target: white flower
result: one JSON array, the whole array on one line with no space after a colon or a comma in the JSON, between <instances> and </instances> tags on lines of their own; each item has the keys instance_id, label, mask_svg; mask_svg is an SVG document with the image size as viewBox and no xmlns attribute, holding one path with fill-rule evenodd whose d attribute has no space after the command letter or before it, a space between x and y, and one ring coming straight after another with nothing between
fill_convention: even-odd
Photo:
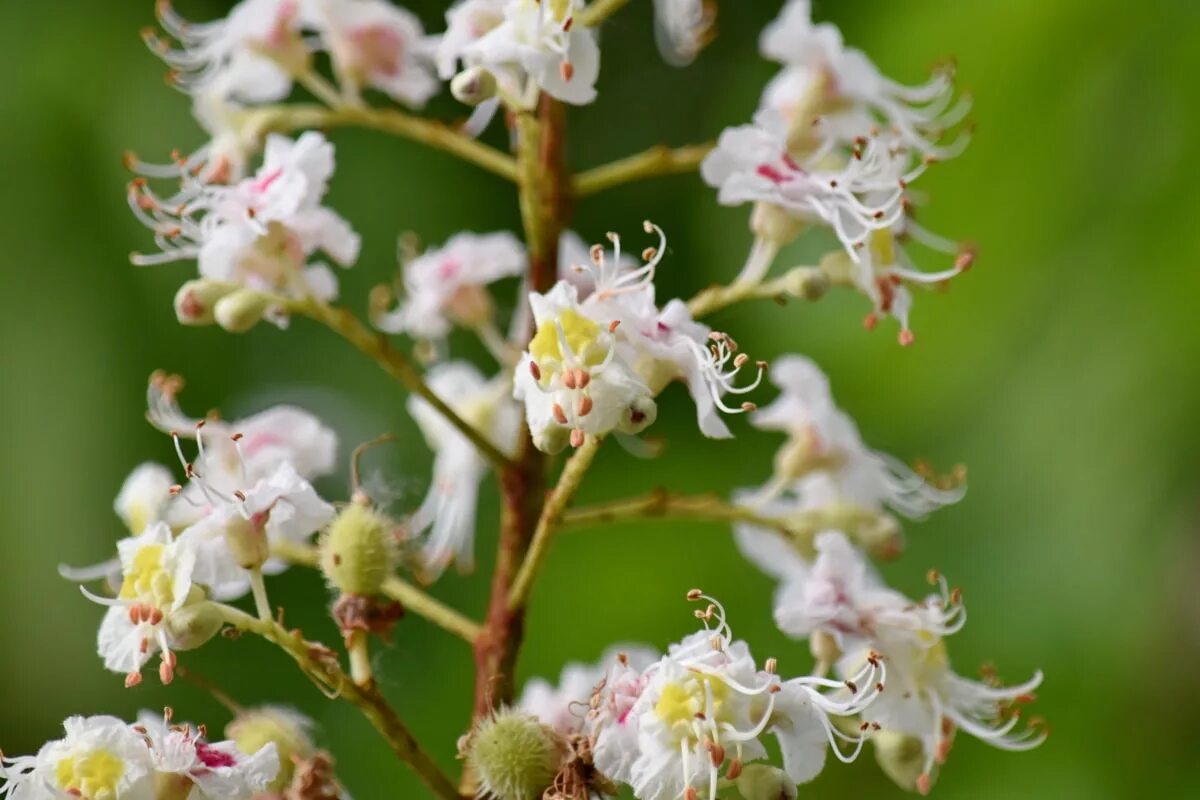
<instances>
[{"instance_id":1,"label":"white flower","mask_svg":"<svg viewBox=\"0 0 1200 800\"><path fill-rule=\"evenodd\" d=\"M602 686L606 687L619 681L619 676L628 672L641 672L659 659L661 654L647 647L636 645L617 645L607 649L598 662L591 664L574 662L564 665L556 685L541 678L530 679L525 685L517 705L521 710L533 715L565 737L582 733L591 699Z\"/></svg>"},{"instance_id":2,"label":"white flower","mask_svg":"<svg viewBox=\"0 0 1200 800\"><path fill-rule=\"evenodd\" d=\"M939 144L946 130L958 124L971 108L967 98L954 102L952 70L940 69L926 84L910 88L886 78L862 51L845 46L840 30L830 23L813 24L809 0L790 0L777 18L764 29L759 43L763 56L785 64L785 69L772 81L764 94L762 107L779 111L790 117L800 106L825 118L830 131L836 131L843 142L869 132L873 126L892 129L902 142L924 155L946 158L959 154L968 142L964 134L947 145ZM789 120L798 129L811 123L811 118Z\"/></svg>"},{"instance_id":3,"label":"white flower","mask_svg":"<svg viewBox=\"0 0 1200 800\"><path fill-rule=\"evenodd\" d=\"M554 98L573 105L590 104L596 97L595 83L599 74L600 52L594 32L578 22L577 15L584 5L577 0L511 0L504 6L504 20L463 47L461 55L466 64L482 66L497 73L509 73L518 84L529 80Z\"/></svg>"},{"instance_id":4,"label":"white flower","mask_svg":"<svg viewBox=\"0 0 1200 800\"><path fill-rule=\"evenodd\" d=\"M711 38L711 32L716 14L716 4L710 0L654 0L656 42L665 61L674 66L685 66L691 63Z\"/></svg>"},{"instance_id":5,"label":"white flower","mask_svg":"<svg viewBox=\"0 0 1200 800\"><path fill-rule=\"evenodd\" d=\"M5 782L0 788L0 796L16 800L60 800L73 797L82 800L154 800L156 796L151 753L144 738L130 726L116 718L108 716L72 716L64 721L65 738L44 744L37 755L0 759L0 778Z\"/></svg>"},{"instance_id":6,"label":"white flower","mask_svg":"<svg viewBox=\"0 0 1200 800\"><path fill-rule=\"evenodd\" d=\"M453 560L463 572L473 569L473 548L479 487L488 470L487 464L474 445L422 398L412 395L408 402L408 409L434 452L433 475L428 493L410 522L415 533L428 532L421 556L428 576L435 579ZM520 418L519 410L507 395L507 381L487 380L467 362L449 362L433 367L425 377L429 387L466 421L505 453L514 450Z\"/></svg>"},{"instance_id":7,"label":"white flower","mask_svg":"<svg viewBox=\"0 0 1200 800\"><path fill-rule=\"evenodd\" d=\"M775 490L768 490L767 496L785 488L803 497L807 488L814 494L833 494L837 500L871 510L880 510L885 506L909 518L919 519L945 505L958 502L966 491L962 484L945 488L934 486L897 459L867 447L852 419L835 404L827 378L817 365L805 357L790 355L776 359L771 371L771 379L781 390L780 397L751 416L751 424L760 429L787 433L789 440L777 456Z\"/></svg>"},{"instance_id":8,"label":"white flower","mask_svg":"<svg viewBox=\"0 0 1200 800\"><path fill-rule=\"evenodd\" d=\"M308 265L308 259L320 249L340 265L348 268L357 258L361 240L344 219L320 204L334 169L334 148L320 133L306 132L295 141L276 135L268 137L262 166L255 176L231 186L209 185L188 181L180 195L165 199L156 196L143 181L134 181L129 192L129 204L135 215L155 232L155 241L163 251L153 255L134 255L134 264L149 265L196 258L201 276L251 289L297 297L311 296L328 300L337 295L337 280L326 265Z\"/></svg>"},{"instance_id":9,"label":"white flower","mask_svg":"<svg viewBox=\"0 0 1200 800\"><path fill-rule=\"evenodd\" d=\"M392 333L406 332L414 336L427 339L442 339L449 333L453 324L477 327L491 323L494 314L492 300L486 289L487 285L502 278L520 275L525 271L527 260L523 246L510 232L499 232L488 234L461 233L451 237L441 248L432 248L405 265L403 277L405 297L400 308L376 321L379 328Z\"/></svg>"},{"instance_id":10,"label":"white flower","mask_svg":"<svg viewBox=\"0 0 1200 800\"><path fill-rule=\"evenodd\" d=\"M148 419L158 430L184 438L196 438L204 431L204 455L194 466L210 489L225 495L269 477L286 461L301 478L310 479L330 474L336 466L337 435L310 413L292 406L275 406L240 420L196 419L184 413L176 401L183 381L176 376L154 373L147 389ZM191 482L184 486L168 510L167 518L173 528L183 528L200 519L206 500L201 485Z\"/></svg>"},{"instance_id":11,"label":"white flower","mask_svg":"<svg viewBox=\"0 0 1200 800\"><path fill-rule=\"evenodd\" d=\"M200 467L192 466L191 481L198 486L207 503L198 509L203 516L179 535L179 542L193 548L196 553L194 580L209 587L214 599L227 600L242 596L251 586L247 567L261 565L265 573L281 572L287 566L282 560L265 560L270 544L283 541L304 542L333 519L336 513L333 506L321 499L311 485L299 475L290 463L283 461L271 475L226 495L207 485ZM204 441L198 433L197 443Z\"/></svg>"},{"instance_id":12,"label":"white flower","mask_svg":"<svg viewBox=\"0 0 1200 800\"><path fill-rule=\"evenodd\" d=\"M343 88L355 94L364 86L383 91L394 99L414 107L420 107L439 90L440 85L423 50L424 31L419 19L412 13L385 0L318 0L313 13L321 22L336 72Z\"/></svg>"},{"instance_id":13,"label":"white flower","mask_svg":"<svg viewBox=\"0 0 1200 800\"><path fill-rule=\"evenodd\" d=\"M611 432L636 433L653 422L657 410L650 390L630 365L619 355L612 324L602 325L590 318L580 304L573 286L560 281L548 294L530 294L536 332L515 371L514 397L525 404L527 423L536 446L546 452L556 452L566 445L568 438L574 447L582 444L585 434L602 436Z\"/></svg>"},{"instance_id":14,"label":"white flower","mask_svg":"<svg viewBox=\"0 0 1200 800\"><path fill-rule=\"evenodd\" d=\"M166 0L157 2L158 19L168 34L179 43L178 49L151 31L143 34L149 46L173 68L175 81L186 91L197 92L218 82L231 98L254 103L270 102L282 99L291 91L293 74L307 68L311 54L303 33L311 27L310 0L241 0L224 19L206 23L194 23L180 17Z\"/></svg>"},{"instance_id":15,"label":"white flower","mask_svg":"<svg viewBox=\"0 0 1200 800\"><path fill-rule=\"evenodd\" d=\"M819 147L799 161L789 152L787 124L781 115L771 110L757 113L753 124L726 129L719 138L717 147L703 161L700 172L708 184L718 189L718 201L726 206L759 201L779 207L805 222L826 224L835 232L852 260L860 260L859 251L873 231L891 228L905 215L904 188L925 170L925 160L906 173L902 147L876 137L860 139L853 154L843 163L831 162L837 140L826 137Z\"/></svg>"},{"instance_id":16,"label":"white flower","mask_svg":"<svg viewBox=\"0 0 1200 800\"><path fill-rule=\"evenodd\" d=\"M942 285L970 268L974 260L974 251L969 247L952 242L928 231L913 221L906 215L891 228L872 232L863 248L859 250L860 257L856 263L840 252L824 257L820 266L833 282L851 284L871 300L873 309L863 322L868 331L876 326L880 316L892 316L900 323L899 343L906 346L914 341L909 322L912 300L910 285L926 288ZM916 268L900 244L901 237L916 240L929 248L956 255L952 268L936 272L923 272Z\"/></svg>"},{"instance_id":17,"label":"white flower","mask_svg":"<svg viewBox=\"0 0 1200 800\"><path fill-rule=\"evenodd\" d=\"M248 800L267 789L280 770L280 761L275 743L269 742L252 755L243 755L232 741L206 742L201 731L188 725L172 724L161 715L143 712L138 717L140 728L149 741L154 766L160 785L176 784L181 794L193 800Z\"/></svg>"},{"instance_id":18,"label":"white flower","mask_svg":"<svg viewBox=\"0 0 1200 800\"><path fill-rule=\"evenodd\" d=\"M760 670L744 642L734 641L719 603L694 591L688 597L709 602L707 610L696 613L706 627L670 648L667 655L641 672L623 663L594 697L588 723L596 768L612 780L631 785L638 800L670 800L703 792L710 799L716 797L722 768L766 757L761 738L768 731L778 737L788 774L797 783L811 779L820 771L828 744L833 743L838 755L848 760L856 756L864 739L839 733L827 716L857 714L880 694L887 668L872 655L847 700L837 700L817 690L821 688L845 690L849 685L819 678L799 678L783 682L775 675L773 660ZM843 757L837 741L853 741L857 749Z\"/></svg>"},{"instance_id":19,"label":"white flower","mask_svg":"<svg viewBox=\"0 0 1200 800\"><path fill-rule=\"evenodd\" d=\"M647 263L634 269L622 254L620 237L611 232L608 237L613 246L612 258L598 245L591 248L588 261L573 266L591 278L592 287L581 306L591 319L601 323L617 323L614 335L618 343L618 352L635 370L655 395L673 380L685 381L696 406L699 427L706 436L720 438L732 436L719 413L739 413L753 409L753 404L727 405L722 398L728 394L745 394L757 388L765 369L765 362L756 362L757 376L749 385L738 386L735 379L750 357L738 353L738 346L731 337L694 321L685 303L674 298L660 310L656 304L653 281L656 269L666 251L666 236L657 226L646 221L644 229L659 236L658 246L647 248L642 254Z\"/></svg>"},{"instance_id":20,"label":"white flower","mask_svg":"<svg viewBox=\"0 0 1200 800\"><path fill-rule=\"evenodd\" d=\"M592 249L579 234L571 230L564 230L560 236L558 254L558 279L572 284L576 289L580 299L585 300L595 287L595 277L591 267L592 259ZM637 267L637 261L631 254L621 254L615 265L617 273L633 272Z\"/></svg>"},{"instance_id":21,"label":"white flower","mask_svg":"<svg viewBox=\"0 0 1200 800\"><path fill-rule=\"evenodd\" d=\"M439 77L445 80L451 79L455 74L468 46L504 22L509 0L459 0L447 10L445 16L447 24L446 32L434 38L434 48Z\"/></svg>"},{"instance_id":22,"label":"white flower","mask_svg":"<svg viewBox=\"0 0 1200 800\"><path fill-rule=\"evenodd\" d=\"M140 535L121 540L118 545L122 579L116 598L103 598L82 590L93 601L109 607L98 631L98 649L106 668L126 675L127 687L140 682L142 668L158 651L162 653L160 676L164 683L172 681L175 662L173 637L170 626L173 616L187 605L204 600L204 592L192 584L197 554L187 543L175 540L169 526L159 522L149 526Z\"/></svg>"}]
</instances>

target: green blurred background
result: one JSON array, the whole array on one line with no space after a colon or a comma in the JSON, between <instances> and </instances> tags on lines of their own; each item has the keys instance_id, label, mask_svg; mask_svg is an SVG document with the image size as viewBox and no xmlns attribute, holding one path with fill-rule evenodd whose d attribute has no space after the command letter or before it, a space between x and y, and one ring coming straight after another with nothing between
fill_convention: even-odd
<instances>
[{"instance_id":1,"label":"green blurred background","mask_svg":"<svg viewBox=\"0 0 1200 800\"><path fill-rule=\"evenodd\" d=\"M966 501L908 529L909 553L885 573L906 591L921 592L925 570L935 565L966 589L972 623L950 643L960 672L991 659L1012 680L1040 666L1048 675L1039 704L1055 732L1034 754L1004 754L962 736L934 792L943 797L1093 798L1200 792L1194 760L1200 732L1197 494L1200 373L1197 156L1200 5L1186 0L908 0L817 0L817 17L834 20L894 78L915 83L939 57L957 55L962 84L975 92L978 134L967 154L921 180L934 199L922 214L930 228L980 243L978 267L944 294L917 297L914 348L898 348L892 324L864 333L865 300L844 291L811 306L758 304L719 319L757 357L799 350L820 362L871 444L904 457L970 465L971 489ZM169 442L143 422L144 380L155 367L186 373L185 406L198 413L218 405L231 418L285 399L327 415L348 445L393 429L403 444L373 458L410 508L427 486L429 458L390 380L335 339L300 320L285 334L264 327L242 337L176 325L169 301L191 265L135 270L125 256L151 242L125 209L121 152L132 147L153 161L201 143L184 98L162 84L163 69L136 37L152 19L152 2L2 2L0 48L8 67L0 98L0 430L0 643L0 743L8 753L33 752L66 715L174 705L180 716L220 726L228 716L209 696L187 684L122 690L120 677L103 672L92 643L102 611L55 576L55 564L105 559L122 529L108 508L127 471L143 459L169 461ZM667 644L692 627L682 592L696 584L726 600L736 633L798 672L809 656L771 628L771 585L740 558L719 526L681 525L600 529L561 538L537 589L520 674L554 676L568 659L592 660L614 639ZM590 166L659 142L687 144L748 118L773 67L756 56L755 37L779 3L722 2L719 41L685 72L662 66L652 44L649 0L637 0L607 27L599 103L571 113L570 162ZM343 279L343 298L361 309L367 288L391 274L396 234L407 229L434 243L461 229L517 228L511 187L447 157L370 132L337 131L339 169L328 201L364 234L364 257ZM640 220L652 217L671 237L660 292L683 295L734 274L748 245L745 209L722 209L694 175L631 185L579 204L575 226L590 240L613 228L641 245ZM315 718L349 788L359 800L425 795L353 710L323 699L282 655L255 641L215 641L183 661L243 702L290 702ZM670 441L661 461L639 462L610 447L583 495L594 500L641 492L655 485L722 492L765 479L776 441L737 422L735 442L700 441L683 391L672 389L654 431ZM414 617L377 658L388 695L448 768L471 703L467 647ZM296 570L272 582L273 596L310 635L335 640L320 579ZM486 488L479 539L483 576L445 578L433 592L479 616L494 539L495 489ZM832 763L807 796L899 796L867 758L850 768ZM222 14L228 3L179 3L197 20ZM412 2L434 30L444 3ZM446 118L463 113L445 96L431 110ZM324 484L328 496L345 497L345 476Z\"/></svg>"}]
</instances>

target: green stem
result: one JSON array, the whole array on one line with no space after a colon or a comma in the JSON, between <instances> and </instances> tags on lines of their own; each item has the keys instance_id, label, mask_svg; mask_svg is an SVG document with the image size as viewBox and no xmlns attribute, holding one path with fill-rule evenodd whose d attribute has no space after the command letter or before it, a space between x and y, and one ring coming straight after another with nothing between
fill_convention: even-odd
<instances>
[{"instance_id":1,"label":"green stem","mask_svg":"<svg viewBox=\"0 0 1200 800\"><path fill-rule=\"evenodd\" d=\"M515 579L508 599L509 609L521 609L527 601L534 580L545 559L566 507L578 489L586 472L591 465L603 439L590 435L567 461L556 486L544 506L528 550Z\"/></svg>"},{"instance_id":2,"label":"green stem","mask_svg":"<svg viewBox=\"0 0 1200 800\"><path fill-rule=\"evenodd\" d=\"M671 148L661 145L619 160L587 170L577 175L572 184L573 194L577 197L588 196L636 180L694 171L712 148L713 144L702 144L675 148Z\"/></svg>"},{"instance_id":3,"label":"green stem","mask_svg":"<svg viewBox=\"0 0 1200 800\"><path fill-rule=\"evenodd\" d=\"M480 625L416 587L398 577L392 576L385 580L382 589L384 595L401 603L405 610L416 614L470 643L479 635ZM316 548L285 541L272 543L271 555L294 565L319 568L319 554Z\"/></svg>"},{"instance_id":4,"label":"green stem","mask_svg":"<svg viewBox=\"0 0 1200 800\"><path fill-rule=\"evenodd\" d=\"M260 568L255 568L250 570L250 579L252 592L257 614L261 620L270 620L273 616L267 593L263 574Z\"/></svg>"},{"instance_id":5,"label":"green stem","mask_svg":"<svg viewBox=\"0 0 1200 800\"><path fill-rule=\"evenodd\" d=\"M218 604L226 624L240 631L257 635L277 645L291 656L303 672L319 686L327 688L336 696L357 707L386 740L400 759L409 765L434 796L443 800L462 800L455 785L418 743L404 722L373 685L358 686L341 668L333 651L319 643L305 640L298 630L288 631L273 620L257 619L233 607Z\"/></svg>"},{"instance_id":6,"label":"green stem","mask_svg":"<svg viewBox=\"0 0 1200 800\"><path fill-rule=\"evenodd\" d=\"M822 297L830 285L829 279L818 267L797 267L780 277L766 282L754 283L737 282L727 286L714 286L700 292L687 303L694 319L711 314L740 302L753 299L767 299L783 304L790 298L812 301Z\"/></svg>"},{"instance_id":7,"label":"green stem","mask_svg":"<svg viewBox=\"0 0 1200 800\"><path fill-rule=\"evenodd\" d=\"M247 112L245 123L247 131L260 138L269 132L289 132L302 129L325 129L339 127L362 127L396 135L454 155L511 181L517 181L517 166L514 158L474 139L441 122L415 117L398 110L342 105L332 108L309 104L296 104L263 107Z\"/></svg>"},{"instance_id":8,"label":"green stem","mask_svg":"<svg viewBox=\"0 0 1200 800\"><path fill-rule=\"evenodd\" d=\"M411 392L423 398L474 445L496 470L502 470L512 463L510 458L503 453L481 432L467 422L426 384L420 372L403 353L395 349L383 334L373 331L346 309L331 306L314 299L294 300L280 297L276 299L278 305L290 313L304 315L324 325L344 338L395 378Z\"/></svg>"}]
</instances>

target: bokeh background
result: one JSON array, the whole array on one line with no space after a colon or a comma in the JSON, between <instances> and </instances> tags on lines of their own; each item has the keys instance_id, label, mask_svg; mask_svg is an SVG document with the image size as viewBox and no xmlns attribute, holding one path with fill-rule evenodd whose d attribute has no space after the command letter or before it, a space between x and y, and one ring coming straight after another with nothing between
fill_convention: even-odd
<instances>
[{"instance_id":1,"label":"bokeh background","mask_svg":"<svg viewBox=\"0 0 1200 800\"><path fill-rule=\"evenodd\" d=\"M1003 754L962 736L935 790L941 798L1097 798L1199 792L1200 709L1197 503L1200 433L1198 174L1200 6L1187 0L908 0L817 0L817 17L834 20L893 77L915 83L938 58L957 55L962 84L975 92L978 134L967 154L921 180L932 199L922 218L933 229L980 243L978 266L944 293L918 296L915 347L899 349L891 325L863 332L864 299L841 291L812 306L759 304L720 317L756 357L803 351L823 365L869 443L904 457L970 465L967 500L908 530L909 552L884 571L900 588L920 593L926 569L935 565L966 589L972 623L950 643L960 672L990 660L1014 680L1041 666L1048 676L1038 705L1055 729L1047 745L1028 755ZM121 152L129 147L154 160L201 143L184 98L162 84L163 67L139 44L138 29L152 21L152 2L0 2L0 253L0 743L8 753L33 752L69 713L119 713L171 703L181 716L221 726L228 714L206 694L188 684L127 690L100 666L92 642L102 612L55 575L55 564L105 559L122 530L109 505L128 469L148 458L170 463L170 443L142 420L145 377L158 367L186 374L185 405L197 413L218 406L231 418L286 399L327 415L348 445L392 429L402 443L371 458L410 508L428 485L429 457L392 382L340 342L306 322L240 336L176 325L170 297L192 266L133 269L126 256L151 242L125 209ZM798 672L808 666L806 649L783 638L770 625L771 584L738 557L727 531L715 525L620 526L561 538L537 589L519 674L554 676L567 660L592 660L614 639L666 644L691 629L682 592L697 584L727 601L736 633ZM756 56L755 38L778 2L722 2L719 41L685 72L662 66L652 43L649 0L637 0L606 27L599 103L571 113L570 162L587 167L659 142L688 144L748 118L773 67ZM336 131L339 166L328 201L356 225L366 242L360 265L343 276L343 298L361 310L368 287L391 276L397 233L410 230L435 243L460 229L518 228L511 187L464 164L378 133ZM735 274L749 241L745 209L721 209L695 175L641 183L580 203L574 225L590 240L613 228L640 243L640 220L649 216L668 230L671 251L661 271L662 294L686 294ZM424 795L355 711L321 698L282 655L255 641L216 641L184 661L242 702L289 702L314 717L357 799ZM764 480L776 442L735 421L735 442L700 441L683 391L670 391L655 431L669 442L662 460L641 463L609 447L583 497L598 500L666 487L723 492ZM453 768L454 743L470 713L468 648L414 617L377 658L387 693L441 762ZM272 582L272 595L310 635L335 640L320 579L295 570ZM494 542L495 489L485 489L478 547L483 575L444 578L433 592L479 616ZM806 793L813 797L899 795L867 758L849 768L834 763ZM180 2L191 18L217 17L228 3ZM445 3L410 2L434 30ZM444 96L430 110L448 119L463 112ZM344 475L323 484L328 496L345 497ZM467 341L458 351L482 359Z\"/></svg>"}]
</instances>

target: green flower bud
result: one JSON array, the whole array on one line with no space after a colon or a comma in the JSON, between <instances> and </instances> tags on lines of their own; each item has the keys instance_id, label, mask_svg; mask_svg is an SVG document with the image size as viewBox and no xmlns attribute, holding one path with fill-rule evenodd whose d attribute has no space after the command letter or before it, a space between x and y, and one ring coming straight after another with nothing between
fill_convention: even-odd
<instances>
[{"instance_id":1,"label":"green flower bud","mask_svg":"<svg viewBox=\"0 0 1200 800\"><path fill-rule=\"evenodd\" d=\"M275 744L280 759L280 771L269 787L272 791L280 791L292 781L296 761L310 758L316 749L309 735L310 721L290 709L266 706L242 711L225 729L225 735L234 742L239 751L247 755L253 755L269 743Z\"/></svg>"},{"instance_id":2,"label":"green flower bud","mask_svg":"<svg viewBox=\"0 0 1200 800\"><path fill-rule=\"evenodd\" d=\"M783 770L772 766L757 764L744 766L735 782L737 790L745 800L794 800L798 795L796 784Z\"/></svg>"},{"instance_id":3,"label":"green flower bud","mask_svg":"<svg viewBox=\"0 0 1200 800\"><path fill-rule=\"evenodd\" d=\"M167 629L175 649L182 650L196 649L206 643L219 633L224 624L224 618L217 605L203 598L203 593L197 587L193 587L193 592L199 592L200 596L194 603L189 595L189 601L166 617Z\"/></svg>"},{"instance_id":4,"label":"green flower bud","mask_svg":"<svg viewBox=\"0 0 1200 800\"><path fill-rule=\"evenodd\" d=\"M226 525L224 532L225 541L236 563L244 569L252 570L262 566L269 556L269 544L263 527L267 521L256 516L248 520L240 516L233 516Z\"/></svg>"},{"instance_id":5,"label":"green flower bud","mask_svg":"<svg viewBox=\"0 0 1200 800\"><path fill-rule=\"evenodd\" d=\"M750 220L750 229L757 236L773 243L778 247L782 247L792 242L807 228L807 224L792 213L775 205L763 202L755 204Z\"/></svg>"},{"instance_id":6,"label":"green flower bud","mask_svg":"<svg viewBox=\"0 0 1200 800\"><path fill-rule=\"evenodd\" d=\"M270 297L249 289L239 289L219 299L213 309L214 319L219 326L232 333L242 333L248 331L261 321L270 304Z\"/></svg>"},{"instance_id":7,"label":"green flower bud","mask_svg":"<svg viewBox=\"0 0 1200 800\"><path fill-rule=\"evenodd\" d=\"M926 759L922 741L917 737L885 729L875 733L871 738L877 762L884 773L901 788L907 791L917 791L921 783ZM924 782L927 788L931 779L927 777Z\"/></svg>"},{"instance_id":8,"label":"green flower bud","mask_svg":"<svg viewBox=\"0 0 1200 800\"><path fill-rule=\"evenodd\" d=\"M559 736L528 714L505 708L497 711L480 721L468 738L465 754L467 765L477 777L481 794L500 800L538 800L553 781L561 765L565 752L564 744Z\"/></svg>"},{"instance_id":9,"label":"green flower bud","mask_svg":"<svg viewBox=\"0 0 1200 800\"><path fill-rule=\"evenodd\" d=\"M454 76L450 83L451 94L459 101L470 106L476 106L489 99L495 95L497 85L494 75L483 67L474 66L466 69Z\"/></svg>"},{"instance_id":10,"label":"green flower bud","mask_svg":"<svg viewBox=\"0 0 1200 800\"><path fill-rule=\"evenodd\" d=\"M185 325L202 326L215 324L213 309L217 302L237 289L235 284L206 279L190 280L181 286L174 298L174 306L178 321Z\"/></svg>"},{"instance_id":11,"label":"green flower bud","mask_svg":"<svg viewBox=\"0 0 1200 800\"><path fill-rule=\"evenodd\" d=\"M830 285L829 278L824 272L807 267L797 267L787 272L783 277L783 287L788 294L796 298L811 301L821 298L827 291Z\"/></svg>"},{"instance_id":12,"label":"green flower bud","mask_svg":"<svg viewBox=\"0 0 1200 800\"><path fill-rule=\"evenodd\" d=\"M396 522L367 503L355 501L343 509L330 525L319 546L321 568L330 583L344 594L371 596L380 593L383 583L393 572L398 558L396 532L399 526Z\"/></svg>"}]
</instances>

